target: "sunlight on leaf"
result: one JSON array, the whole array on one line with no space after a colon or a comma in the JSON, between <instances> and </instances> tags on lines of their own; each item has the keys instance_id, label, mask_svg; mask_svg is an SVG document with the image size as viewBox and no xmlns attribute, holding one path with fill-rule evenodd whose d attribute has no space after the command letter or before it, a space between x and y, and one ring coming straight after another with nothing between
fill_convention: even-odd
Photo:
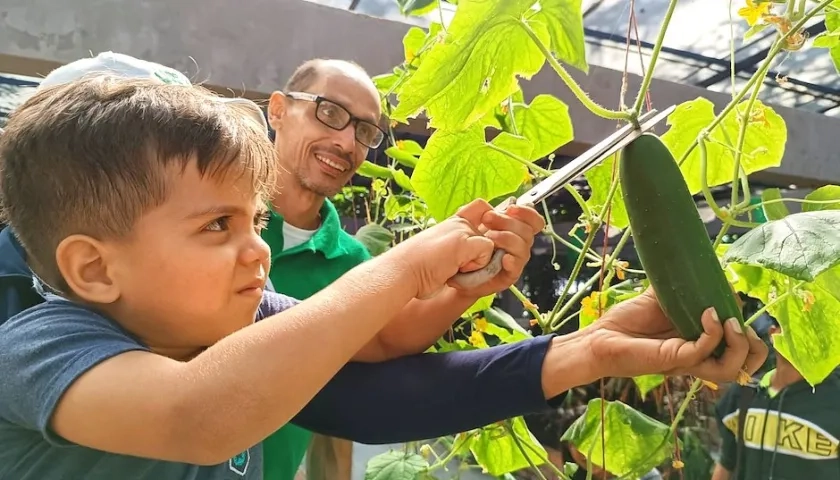
<instances>
[{"instance_id":1,"label":"sunlight on leaf","mask_svg":"<svg viewBox=\"0 0 840 480\"><path fill-rule=\"evenodd\" d=\"M585 177L591 188L591 194L589 198L586 202L590 209L596 214L600 212L606 202L613 176L613 171L616 155L613 155L602 163L594 167L584 174ZM625 229L629 224L629 220L625 205L623 201L623 195L620 183L612 198L611 204L610 221L610 226L619 229ZM618 177L617 167L614 176Z\"/></svg>"},{"instance_id":2,"label":"sunlight on leaf","mask_svg":"<svg viewBox=\"0 0 840 480\"><path fill-rule=\"evenodd\" d=\"M759 266L770 269L799 280L813 281L818 275L840 263L840 211L834 210L807 212L790 215L781 220L765 223L746 233L733 243L723 257L723 262Z\"/></svg>"},{"instance_id":3,"label":"sunlight on leaf","mask_svg":"<svg viewBox=\"0 0 840 480\"><path fill-rule=\"evenodd\" d=\"M792 364L812 386L821 383L840 363L840 266L824 272L812 282L805 283L800 289L793 290L796 281L782 274L762 267L734 264L728 267L735 275L734 288L767 304L790 291L791 293L770 307L767 312L778 320L783 333L774 337L775 349Z\"/></svg>"},{"instance_id":4,"label":"sunlight on leaf","mask_svg":"<svg viewBox=\"0 0 840 480\"><path fill-rule=\"evenodd\" d=\"M825 48L829 49L829 55L832 60L836 72L840 74L840 12L836 11L827 11L825 15L825 25L826 31L821 33L814 38L813 43L813 47L818 48ZM836 2L831 6L839 7Z\"/></svg>"},{"instance_id":5,"label":"sunlight on leaf","mask_svg":"<svg viewBox=\"0 0 840 480\"><path fill-rule=\"evenodd\" d=\"M425 110L430 118L430 128L458 131L467 127L483 117L519 88L517 75L528 80L542 68L545 58L519 23L519 19L534 4L533 0L484 1L479 0L461 0L444 40L427 51L419 68L403 85L398 95L399 103L391 115L392 119L403 122ZM542 39L549 40L546 26L537 22L534 27Z\"/></svg>"},{"instance_id":6,"label":"sunlight on leaf","mask_svg":"<svg viewBox=\"0 0 840 480\"><path fill-rule=\"evenodd\" d=\"M757 100L754 105L752 113L753 119L748 123L740 166L749 174L772 167L778 167L781 163L787 139L787 131L785 122L773 109ZM675 111L668 117L667 123L671 127L661 138L678 161L697 137L701 130L710 125L715 116L714 104L703 97L679 105ZM736 108L713 130L707 143L708 183L710 187L732 182L734 168L734 155L730 145L734 148L738 138L740 127L740 115ZM692 194L700 193L702 180L699 148L695 148L680 167ZM746 103L742 102L738 107L746 109Z\"/></svg>"},{"instance_id":7,"label":"sunlight on leaf","mask_svg":"<svg viewBox=\"0 0 840 480\"><path fill-rule=\"evenodd\" d=\"M528 456L524 457L513 438L502 425L498 423L484 428L477 438L473 442L470 449L479 464L491 475L495 477L518 470L529 467L528 458L538 466L545 463L543 459L548 458L545 450L528 429L522 417L517 417L512 420L512 428Z\"/></svg>"},{"instance_id":8,"label":"sunlight on leaf","mask_svg":"<svg viewBox=\"0 0 840 480\"><path fill-rule=\"evenodd\" d=\"M586 412L576 420L564 434L562 439L571 443L584 455L591 451L588 458L595 465L602 467L602 457L606 457L606 470L616 475L621 476L636 472L641 476L670 456L673 445L673 439L668 426L638 411L619 401L608 401L605 405L604 419L605 455L602 454L601 417L601 398L589 400Z\"/></svg>"},{"instance_id":9,"label":"sunlight on leaf","mask_svg":"<svg viewBox=\"0 0 840 480\"><path fill-rule=\"evenodd\" d=\"M490 308L496 296L495 293L487 296L479 298L474 304L470 306L464 314L466 315L470 315L486 310Z\"/></svg>"},{"instance_id":10,"label":"sunlight on leaf","mask_svg":"<svg viewBox=\"0 0 840 480\"><path fill-rule=\"evenodd\" d=\"M562 146L574 139L574 131L571 118L568 112L568 106L558 98L547 94L543 94L535 97L529 105L518 104L514 108L514 119L519 135L523 136L531 142L534 148L528 160L536 160L549 155Z\"/></svg>"},{"instance_id":11,"label":"sunlight on leaf","mask_svg":"<svg viewBox=\"0 0 840 480\"><path fill-rule=\"evenodd\" d=\"M413 191L409 176L401 169L392 168L393 178L396 184L401 188L407 191Z\"/></svg>"},{"instance_id":12,"label":"sunlight on leaf","mask_svg":"<svg viewBox=\"0 0 840 480\"><path fill-rule=\"evenodd\" d=\"M429 467L428 463L421 455L400 451L392 450L376 456L370 459L367 464L365 473L364 480L415 480L417 476L425 469Z\"/></svg>"},{"instance_id":13,"label":"sunlight on leaf","mask_svg":"<svg viewBox=\"0 0 840 480\"><path fill-rule=\"evenodd\" d=\"M406 62L413 62L426 41L427 36L427 32L420 28L415 26L410 28L403 39L403 43L405 59ZM414 65L418 65L416 61Z\"/></svg>"},{"instance_id":14,"label":"sunlight on leaf","mask_svg":"<svg viewBox=\"0 0 840 480\"><path fill-rule=\"evenodd\" d=\"M419 199L404 195L391 194L386 199L384 203L384 210L387 220L393 221L401 218L420 222L427 215L427 208Z\"/></svg>"},{"instance_id":15,"label":"sunlight on leaf","mask_svg":"<svg viewBox=\"0 0 840 480\"><path fill-rule=\"evenodd\" d=\"M840 210L840 186L834 185L827 185L817 189L805 196L805 201L812 201L825 202L837 200L836 202L828 203L804 203L802 206L802 212L826 210Z\"/></svg>"},{"instance_id":16,"label":"sunlight on leaf","mask_svg":"<svg viewBox=\"0 0 840 480\"><path fill-rule=\"evenodd\" d=\"M540 12L533 16L533 21L543 21L547 23L551 38L550 49L558 59L586 73L589 71L586 59L586 50L584 38L583 16L581 6L581 0L540 0Z\"/></svg>"},{"instance_id":17,"label":"sunlight on leaf","mask_svg":"<svg viewBox=\"0 0 840 480\"><path fill-rule=\"evenodd\" d=\"M762 206L764 213L766 219L771 221L782 219L790 214L789 210L783 202L778 201L776 202L767 204ZM777 188L768 188L762 192L761 199L764 202L775 200L779 200L782 198L780 190Z\"/></svg>"},{"instance_id":18,"label":"sunlight on leaf","mask_svg":"<svg viewBox=\"0 0 840 480\"><path fill-rule=\"evenodd\" d=\"M634 382L639 390L640 395L642 399L645 399L650 392L662 384L665 378L664 375L658 374L651 374L649 375L638 376L633 378Z\"/></svg>"},{"instance_id":19,"label":"sunlight on leaf","mask_svg":"<svg viewBox=\"0 0 840 480\"><path fill-rule=\"evenodd\" d=\"M486 145L483 127L475 126L460 132L437 131L431 136L411 178L411 183L417 193L427 204L431 215L437 220L445 219L463 205L477 198L490 199L514 192L524 179L526 166ZM526 139L501 132L491 143L504 150L526 158L530 156L531 145Z\"/></svg>"}]
</instances>

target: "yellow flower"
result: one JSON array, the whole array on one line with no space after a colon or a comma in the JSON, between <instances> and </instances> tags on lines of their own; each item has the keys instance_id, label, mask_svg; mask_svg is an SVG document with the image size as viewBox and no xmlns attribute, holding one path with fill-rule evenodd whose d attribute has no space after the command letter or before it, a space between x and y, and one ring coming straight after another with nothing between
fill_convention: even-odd
<instances>
[{"instance_id":1,"label":"yellow flower","mask_svg":"<svg viewBox=\"0 0 840 480\"><path fill-rule=\"evenodd\" d=\"M738 15L746 20L749 26L753 26L765 15L770 14L771 2L763 2L756 5L755 0L746 0L747 6L743 7L738 10Z\"/></svg>"},{"instance_id":2,"label":"yellow flower","mask_svg":"<svg viewBox=\"0 0 840 480\"><path fill-rule=\"evenodd\" d=\"M718 386L717 384L710 381L702 380L701 380L703 385L712 390L717 391L719 387Z\"/></svg>"},{"instance_id":3,"label":"yellow flower","mask_svg":"<svg viewBox=\"0 0 840 480\"><path fill-rule=\"evenodd\" d=\"M397 140L396 143L396 147L400 150L404 150L405 141L403 140Z\"/></svg>"},{"instance_id":4,"label":"yellow flower","mask_svg":"<svg viewBox=\"0 0 840 480\"><path fill-rule=\"evenodd\" d=\"M487 347L487 344L484 338L482 333L476 330L473 330L469 338L469 343L475 347L480 348Z\"/></svg>"},{"instance_id":5,"label":"yellow flower","mask_svg":"<svg viewBox=\"0 0 840 480\"><path fill-rule=\"evenodd\" d=\"M581 301L582 308L581 313L593 318L599 318L606 305L607 297L599 295L601 293L596 291L591 293L588 297L583 298ZM600 309L598 304L600 299Z\"/></svg>"},{"instance_id":6,"label":"yellow flower","mask_svg":"<svg viewBox=\"0 0 840 480\"><path fill-rule=\"evenodd\" d=\"M674 459L672 463L673 468L677 469L681 469L684 467L684 463L683 461Z\"/></svg>"},{"instance_id":7,"label":"yellow flower","mask_svg":"<svg viewBox=\"0 0 840 480\"><path fill-rule=\"evenodd\" d=\"M479 317L474 322L474 327L475 331L482 332L486 332L486 331L488 324L487 320L485 318Z\"/></svg>"}]
</instances>

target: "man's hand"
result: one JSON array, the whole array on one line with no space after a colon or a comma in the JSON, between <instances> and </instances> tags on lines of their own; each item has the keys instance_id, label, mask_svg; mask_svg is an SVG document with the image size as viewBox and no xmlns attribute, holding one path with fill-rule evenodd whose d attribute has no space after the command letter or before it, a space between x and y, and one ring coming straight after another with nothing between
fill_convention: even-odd
<instances>
[{"instance_id":1,"label":"man's hand","mask_svg":"<svg viewBox=\"0 0 840 480\"><path fill-rule=\"evenodd\" d=\"M705 331L697 341L687 341L681 338L663 312L653 290L649 289L639 296L619 304L607 311L603 317L588 328L589 345L598 376L625 377L657 373L669 375L689 374L705 380L720 383L737 380L742 369L751 376L763 363L768 353L767 347L749 326L743 332L736 319L728 319L723 326L712 308L705 311L701 319ZM712 357L712 353L722 339L726 340L726 349L719 359Z\"/></svg>"},{"instance_id":2,"label":"man's hand","mask_svg":"<svg viewBox=\"0 0 840 480\"><path fill-rule=\"evenodd\" d=\"M470 289L463 289L456 287L460 294L474 299L499 292L513 285L520 277L531 256L531 249L534 243L535 237L545 226L545 220L534 208L516 205L511 205L503 213L492 209L485 212L481 218L481 225L478 230L487 238L491 239L494 243L496 248L505 250L506 254L502 259L502 270L489 281Z\"/></svg>"},{"instance_id":3,"label":"man's hand","mask_svg":"<svg viewBox=\"0 0 840 480\"><path fill-rule=\"evenodd\" d=\"M399 244L385 254L408 266L416 277L418 294L416 298L428 298L439 292L454 275L460 271L468 271L480 268L488 263L492 255L494 247L493 240L482 235L479 228L485 215L492 211L492 207L484 200L476 200L464 206L451 217Z\"/></svg>"}]
</instances>

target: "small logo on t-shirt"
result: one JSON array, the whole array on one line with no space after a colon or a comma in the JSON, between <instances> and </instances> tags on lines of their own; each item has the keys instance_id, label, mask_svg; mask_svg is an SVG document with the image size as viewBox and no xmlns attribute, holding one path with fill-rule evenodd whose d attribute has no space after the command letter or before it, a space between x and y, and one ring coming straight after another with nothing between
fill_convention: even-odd
<instances>
[{"instance_id":1,"label":"small logo on t-shirt","mask_svg":"<svg viewBox=\"0 0 840 480\"><path fill-rule=\"evenodd\" d=\"M229 469L234 472L241 476L245 476L250 461L250 457L249 450L247 450L233 457L229 461Z\"/></svg>"}]
</instances>

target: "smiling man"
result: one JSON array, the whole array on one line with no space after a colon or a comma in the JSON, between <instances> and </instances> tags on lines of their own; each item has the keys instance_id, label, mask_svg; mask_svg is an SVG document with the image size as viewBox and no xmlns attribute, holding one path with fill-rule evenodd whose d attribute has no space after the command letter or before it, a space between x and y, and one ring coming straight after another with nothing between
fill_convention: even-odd
<instances>
[{"instance_id":1,"label":"smiling man","mask_svg":"<svg viewBox=\"0 0 840 480\"><path fill-rule=\"evenodd\" d=\"M382 116L378 91L367 73L358 65L343 60L315 59L298 66L283 90L272 93L268 107L268 121L275 133L275 146L281 166L268 224L262 235L272 250L270 279L276 291L301 299L311 296L357 265L369 259L370 255L362 244L342 229L337 211L329 199L347 185L372 148L378 148L386 136L379 124ZM516 281L529 258L534 236L545 225L536 210L514 207L503 215L488 215L484 220L488 236L509 253L503 261L504 270L493 280L471 291L448 290L432 299L415 301L411 307L414 314L391 323L357 355L356 360L374 361L422 352L435 342L478 298L504 290ZM292 480L310 443L311 433L289 424L265 441L267 480ZM309 477L349 480L351 442L316 436L310 455Z\"/></svg>"}]
</instances>

